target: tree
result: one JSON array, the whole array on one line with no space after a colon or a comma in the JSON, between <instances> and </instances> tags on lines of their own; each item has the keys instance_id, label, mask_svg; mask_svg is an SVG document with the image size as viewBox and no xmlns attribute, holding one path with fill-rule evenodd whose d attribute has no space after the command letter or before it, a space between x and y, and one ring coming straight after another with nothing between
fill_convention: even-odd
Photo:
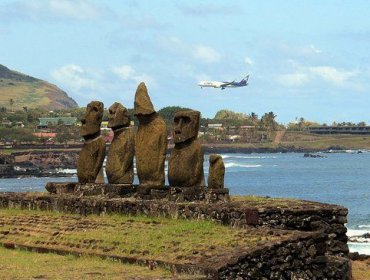
<instances>
[{"instance_id":1,"label":"tree","mask_svg":"<svg viewBox=\"0 0 370 280\"><path fill-rule=\"evenodd\" d=\"M181 107L177 106L168 106L159 110L158 113L165 121L168 124L172 124L173 119L176 112L182 110L188 110L188 108Z\"/></svg>"},{"instance_id":2,"label":"tree","mask_svg":"<svg viewBox=\"0 0 370 280\"><path fill-rule=\"evenodd\" d=\"M270 113L265 113L262 117L260 123L260 128L263 130L271 131L275 131L278 125L276 121L275 122L276 115L272 112L268 112Z\"/></svg>"},{"instance_id":3,"label":"tree","mask_svg":"<svg viewBox=\"0 0 370 280\"><path fill-rule=\"evenodd\" d=\"M9 103L10 105L11 111L13 111L14 99L10 98L12 99L9 99Z\"/></svg>"},{"instance_id":4,"label":"tree","mask_svg":"<svg viewBox=\"0 0 370 280\"><path fill-rule=\"evenodd\" d=\"M360 122L356 125L360 127L365 127L366 125L367 124L363 121L361 122Z\"/></svg>"}]
</instances>

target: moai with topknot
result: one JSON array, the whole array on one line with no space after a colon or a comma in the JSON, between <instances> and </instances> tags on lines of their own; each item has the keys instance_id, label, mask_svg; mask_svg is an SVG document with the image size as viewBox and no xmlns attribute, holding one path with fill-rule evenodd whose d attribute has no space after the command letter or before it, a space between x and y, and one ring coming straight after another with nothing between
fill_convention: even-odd
<instances>
[{"instance_id":1,"label":"moai with topknot","mask_svg":"<svg viewBox=\"0 0 370 280\"><path fill-rule=\"evenodd\" d=\"M215 154L211 154L209 157L209 165L208 184L208 188L211 189L223 189L224 187L225 166L221 155Z\"/></svg>"},{"instance_id":2,"label":"moai with topknot","mask_svg":"<svg viewBox=\"0 0 370 280\"><path fill-rule=\"evenodd\" d=\"M167 131L165 122L154 109L153 105L148 94L146 85L142 81L139 85L136 92L134 106L134 115L139 119L139 124L135 141L136 165L139 182L138 192L146 193L153 189L164 187L165 179L165 175L164 170L167 145Z\"/></svg>"},{"instance_id":3,"label":"moai with topknot","mask_svg":"<svg viewBox=\"0 0 370 280\"><path fill-rule=\"evenodd\" d=\"M91 101L87 106L86 111L84 116L81 120L81 125L80 134L84 139L84 143L80 153L79 158L77 164L77 170L78 182L82 184L95 183L100 170L101 170L105 156L105 142L101 135L101 124L103 115L104 107L103 103L98 101Z\"/></svg>"},{"instance_id":4,"label":"moai with topknot","mask_svg":"<svg viewBox=\"0 0 370 280\"><path fill-rule=\"evenodd\" d=\"M204 175L203 166L204 156L200 141L197 139L200 120L200 112L192 110L183 110L177 112L174 117L174 130L173 137L175 145L171 153L169 160L168 177L170 186L182 188L197 187L204 185Z\"/></svg>"},{"instance_id":5,"label":"moai with topknot","mask_svg":"<svg viewBox=\"0 0 370 280\"><path fill-rule=\"evenodd\" d=\"M108 123L108 127L112 129L114 133L114 137L110 146L107 159L106 168L106 172L109 184L133 184L134 174L133 161L135 149L135 137L133 129L130 126L131 119L128 110L121 104L116 102L109 108L108 115L109 119Z\"/></svg>"}]
</instances>

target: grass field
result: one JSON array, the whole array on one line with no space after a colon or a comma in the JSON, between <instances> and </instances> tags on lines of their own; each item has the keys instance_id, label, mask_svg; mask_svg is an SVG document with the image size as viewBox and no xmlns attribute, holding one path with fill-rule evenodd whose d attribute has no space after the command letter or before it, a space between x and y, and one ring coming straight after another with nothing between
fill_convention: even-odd
<instances>
[{"instance_id":1,"label":"grass field","mask_svg":"<svg viewBox=\"0 0 370 280\"><path fill-rule=\"evenodd\" d=\"M0 246L0 279L118 279L172 279L176 278L168 270L161 268L156 268L152 270L147 267L131 264L124 264L94 257L77 257L70 255L64 256L53 254L41 254L32 252L17 250L10 250ZM183 275L182 279L186 278Z\"/></svg>"},{"instance_id":2,"label":"grass field","mask_svg":"<svg viewBox=\"0 0 370 280\"><path fill-rule=\"evenodd\" d=\"M130 257L141 260L155 260L181 264L196 263L202 258L222 256L232 256L237 248L252 248L258 244L278 239L273 232L266 232L253 229L232 228L207 221L195 221L175 219L122 216L123 215L91 216L68 215L53 212L31 211L0 209L0 244L11 243L29 246L63 250L89 254L103 254Z\"/></svg>"}]
</instances>

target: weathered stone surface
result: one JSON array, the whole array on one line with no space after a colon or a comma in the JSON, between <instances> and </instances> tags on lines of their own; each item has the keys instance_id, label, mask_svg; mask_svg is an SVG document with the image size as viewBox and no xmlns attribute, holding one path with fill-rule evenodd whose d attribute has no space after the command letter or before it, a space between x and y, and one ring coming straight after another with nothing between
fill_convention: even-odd
<instances>
[{"instance_id":1,"label":"weathered stone surface","mask_svg":"<svg viewBox=\"0 0 370 280\"><path fill-rule=\"evenodd\" d=\"M94 138L98 135L100 135L100 131L103 113L104 109L104 105L102 102L98 101L91 101L87 106L86 111L84 116L81 120L81 126L80 133L81 135L85 140Z\"/></svg>"},{"instance_id":2,"label":"weathered stone surface","mask_svg":"<svg viewBox=\"0 0 370 280\"><path fill-rule=\"evenodd\" d=\"M81 150L77 164L77 171L78 179L79 183L94 183L102 167L105 156L105 143L104 139L100 136L100 129L103 115L104 107L103 103L98 101L93 101L87 105L85 116L82 118L81 135L85 141Z\"/></svg>"},{"instance_id":3,"label":"weathered stone surface","mask_svg":"<svg viewBox=\"0 0 370 280\"><path fill-rule=\"evenodd\" d=\"M174 138L175 146L172 151L169 159L168 176L170 186L173 187L188 188L199 187L204 185L204 175L203 164L204 156L202 147L200 142L197 138L199 127L200 112L191 110L184 110L176 113L174 117Z\"/></svg>"},{"instance_id":4,"label":"weathered stone surface","mask_svg":"<svg viewBox=\"0 0 370 280\"><path fill-rule=\"evenodd\" d=\"M106 169L107 178L110 184L132 184L134 179L134 174L133 161L135 150L135 137L133 129L129 127L130 125L130 116L127 109L119 103L114 103L109 109L109 121L108 126L114 131L114 137L109 149L107 160Z\"/></svg>"},{"instance_id":5,"label":"weathered stone surface","mask_svg":"<svg viewBox=\"0 0 370 280\"><path fill-rule=\"evenodd\" d=\"M139 125L135 140L136 166L140 185L139 188L148 191L153 188L160 188L164 186L165 179L164 168L167 145L167 134L166 125L164 121L155 111L149 97L145 83L140 83L137 89L135 97L135 104L134 113L137 117L139 121Z\"/></svg>"},{"instance_id":6,"label":"weathered stone surface","mask_svg":"<svg viewBox=\"0 0 370 280\"><path fill-rule=\"evenodd\" d=\"M45 187L48 192L52 194L63 195L67 194L81 197L84 196L104 196L105 199L115 197L130 197L134 192L135 194L136 188L131 184L100 184L96 183L88 184L82 184L70 182L65 183L55 182L48 182Z\"/></svg>"},{"instance_id":7,"label":"weathered stone surface","mask_svg":"<svg viewBox=\"0 0 370 280\"><path fill-rule=\"evenodd\" d=\"M215 154L211 154L209 157L209 165L208 184L208 188L211 189L220 189L224 188L224 184L225 166L222 158L221 155Z\"/></svg>"}]
</instances>

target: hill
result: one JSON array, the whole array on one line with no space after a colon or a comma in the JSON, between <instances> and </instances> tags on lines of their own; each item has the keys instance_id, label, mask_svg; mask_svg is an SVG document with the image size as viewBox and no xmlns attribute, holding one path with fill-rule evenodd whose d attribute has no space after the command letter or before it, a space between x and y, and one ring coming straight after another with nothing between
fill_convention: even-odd
<instances>
[{"instance_id":1,"label":"hill","mask_svg":"<svg viewBox=\"0 0 370 280\"><path fill-rule=\"evenodd\" d=\"M21 109L26 106L29 108L40 108L50 110L66 109L78 107L78 104L63 91L56 86L45 81L11 70L0 64L0 107L12 108L11 109L16 110ZM11 106L10 102L11 98L15 102Z\"/></svg>"}]
</instances>

